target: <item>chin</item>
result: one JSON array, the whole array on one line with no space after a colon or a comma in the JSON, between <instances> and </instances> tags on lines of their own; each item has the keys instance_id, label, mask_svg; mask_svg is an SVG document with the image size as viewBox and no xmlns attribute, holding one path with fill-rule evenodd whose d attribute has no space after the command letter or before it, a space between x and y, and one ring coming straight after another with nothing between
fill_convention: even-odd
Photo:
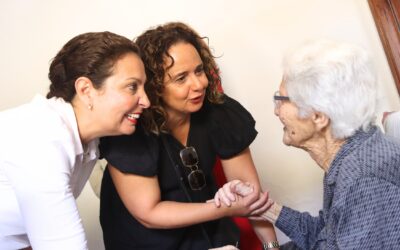
<instances>
[{"instance_id":1,"label":"chin","mask_svg":"<svg viewBox=\"0 0 400 250\"><path fill-rule=\"evenodd\" d=\"M285 144L286 146L290 146L292 145L288 142L284 140L282 141L284 145Z\"/></svg>"},{"instance_id":2,"label":"chin","mask_svg":"<svg viewBox=\"0 0 400 250\"><path fill-rule=\"evenodd\" d=\"M192 109L191 112L192 113L197 112L202 108L203 104L202 102L201 104L200 104Z\"/></svg>"},{"instance_id":3,"label":"chin","mask_svg":"<svg viewBox=\"0 0 400 250\"><path fill-rule=\"evenodd\" d=\"M293 146L293 143L291 139L285 136L284 136L282 140L283 143L287 146Z\"/></svg>"},{"instance_id":4,"label":"chin","mask_svg":"<svg viewBox=\"0 0 400 250\"><path fill-rule=\"evenodd\" d=\"M128 130L128 128L124 129L121 131L120 130L120 134L127 135L133 134L136 130L136 126L132 125Z\"/></svg>"}]
</instances>

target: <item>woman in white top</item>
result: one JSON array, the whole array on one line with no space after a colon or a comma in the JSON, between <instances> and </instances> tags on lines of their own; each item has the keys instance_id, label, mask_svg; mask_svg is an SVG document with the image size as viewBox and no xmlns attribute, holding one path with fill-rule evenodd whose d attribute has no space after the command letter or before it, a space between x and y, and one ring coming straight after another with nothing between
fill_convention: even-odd
<instances>
[{"instance_id":1,"label":"woman in white top","mask_svg":"<svg viewBox=\"0 0 400 250\"><path fill-rule=\"evenodd\" d=\"M98 157L98 138L103 136L129 134L135 132L135 126L143 110L151 105L143 89L146 78L144 67L137 46L127 38L108 32L81 34L69 41L59 52L53 60L50 67L49 76L51 83L47 98L38 95L29 103L16 108L0 112L0 195L1 199L0 214L0 249L5 250L26 249L45 250L63 249L74 250L87 249L86 238L75 200L82 190Z\"/></svg>"}]
</instances>

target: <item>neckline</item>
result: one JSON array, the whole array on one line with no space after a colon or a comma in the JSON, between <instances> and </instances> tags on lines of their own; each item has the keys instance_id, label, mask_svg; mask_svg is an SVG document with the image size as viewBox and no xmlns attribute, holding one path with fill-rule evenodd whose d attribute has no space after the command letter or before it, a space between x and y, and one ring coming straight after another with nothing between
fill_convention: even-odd
<instances>
[{"instance_id":1,"label":"neckline","mask_svg":"<svg viewBox=\"0 0 400 250\"><path fill-rule=\"evenodd\" d=\"M170 132L169 135L176 144L179 145L179 146L182 150L183 148L191 146L191 142L193 126L193 114L191 114L189 120L189 125L187 138L186 140L186 144L182 144L177 138L175 138Z\"/></svg>"}]
</instances>

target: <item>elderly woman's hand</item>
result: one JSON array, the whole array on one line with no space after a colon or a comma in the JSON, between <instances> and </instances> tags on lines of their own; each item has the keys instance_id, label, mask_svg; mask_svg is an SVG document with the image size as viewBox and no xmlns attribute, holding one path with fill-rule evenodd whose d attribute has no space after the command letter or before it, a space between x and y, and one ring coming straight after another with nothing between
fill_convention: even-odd
<instances>
[{"instance_id":1,"label":"elderly woman's hand","mask_svg":"<svg viewBox=\"0 0 400 250\"><path fill-rule=\"evenodd\" d=\"M252 185L248 183L244 183L239 180L233 180L223 185L216 193L214 197L214 202L217 208L221 206L221 201L227 206L231 206L232 202L236 201L236 196L238 195L243 196L243 197L248 195L253 192L254 189Z\"/></svg>"}]
</instances>

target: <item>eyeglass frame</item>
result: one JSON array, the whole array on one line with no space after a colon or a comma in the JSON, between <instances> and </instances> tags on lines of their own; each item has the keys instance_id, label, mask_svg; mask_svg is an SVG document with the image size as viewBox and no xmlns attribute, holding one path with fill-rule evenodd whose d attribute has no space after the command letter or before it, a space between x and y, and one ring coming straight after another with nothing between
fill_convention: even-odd
<instances>
[{"instance_id":1,"label":"eyeglass frame","mask_svg":"<svg viewBox=\"0 0 400 250\"><path fill-rule=\"evenodd\" d=\"M273 100L275 107L275 108L279 108L282 104L282 101L290 101L290 98L287 96L279 95L279 91L276 91L273 96Z\"/></svg>"},{"instance_id":2,"label":"eyeglass frame","mask_svg":"<svg viewBox=\"0 0 400 250\"><path fill-rule=\"evenodd\" d=\"M199 158L197 153L194 147L190 146L184 148L180 150L179 154L181 161L183 165L191 170L187 177L190 188L194 191L202 190L207 184L204 172L200 169L199 168L198 163L199 165ZM195 155L195 159L197 161L193 164L186 164L183 158L183 152L187 150L191 150L192 155ZM194 180L196 184L199 181L193 179L197 174L201 177L204 184L199 187L195 186L193 183Z\"/></svg>"}]
</instances>

